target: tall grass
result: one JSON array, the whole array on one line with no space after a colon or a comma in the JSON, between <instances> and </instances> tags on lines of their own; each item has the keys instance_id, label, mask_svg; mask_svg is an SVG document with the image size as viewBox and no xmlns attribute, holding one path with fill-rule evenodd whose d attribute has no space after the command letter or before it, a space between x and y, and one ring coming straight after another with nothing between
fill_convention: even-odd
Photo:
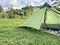
<instances>
[{"instance_id":1,"label":"tall grass","mask_svg":"<svg viewBox=\"0 0 60 45\"><path fill-rule=\"evenodd\" d=\"M0 19L0 45L60 45L60 37L55 36L44 32L38 31L34 29L24 28L19 28L19 25L23 23L25 21L22 19Z\"/></svg>"}]
</instances>

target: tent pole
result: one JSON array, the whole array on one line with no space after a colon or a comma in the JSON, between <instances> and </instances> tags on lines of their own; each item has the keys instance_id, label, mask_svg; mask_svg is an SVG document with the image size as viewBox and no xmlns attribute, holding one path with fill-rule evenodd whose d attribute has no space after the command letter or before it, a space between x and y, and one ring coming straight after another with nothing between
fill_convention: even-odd
<instances>
[{"instance_id":1,"label":"tent pole","mask_svg":"<svg viewBox=\"0 0 60 45\"><path fill-rule=\"evenodd\" d=\"M44 13L44 15L43 24L40 25L42 25L40 30L44 30L44 26L46 25L46 21L47 13L47 6Z\"/></svg>"},{"instance_id":2,"label":"tent pole","mask_svg":"<svg viewBox=\"0 0 60 45\"><path fill-rule=\"evenodd\" d=\"M44 21L43 23L45 26L46 22L47 13L47 9L46 7L44 14Z\"/></svg>"}]
</instances>

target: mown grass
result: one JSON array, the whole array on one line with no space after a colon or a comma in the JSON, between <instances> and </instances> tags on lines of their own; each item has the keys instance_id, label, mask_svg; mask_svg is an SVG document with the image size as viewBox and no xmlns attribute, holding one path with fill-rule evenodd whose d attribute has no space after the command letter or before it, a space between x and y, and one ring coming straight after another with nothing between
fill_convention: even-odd
<instances>
[{"instance_id":1,"label":"mown grass","mask_svg":"<svg viewBox=\"0 0 60 45\"><path fill-rule=\"evenodd\" d=\"M26 28L19 28L19 25L23 23L24 21L24 19L0 19L0 45L60 45L60 37L49 34L44 32L38 31L34 29Z\"/></svg>"}]
</instances>

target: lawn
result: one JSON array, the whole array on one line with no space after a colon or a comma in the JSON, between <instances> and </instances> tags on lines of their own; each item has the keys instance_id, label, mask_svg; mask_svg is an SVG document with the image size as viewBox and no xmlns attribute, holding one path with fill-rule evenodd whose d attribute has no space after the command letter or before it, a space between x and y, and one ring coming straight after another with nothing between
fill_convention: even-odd
<instances>
[{"instance_id":1,"label":"lawn","mask_svg":"<svg viewBox=\"0 0 60 45\"><path fill-rule=\"evenodd\" d=\"M19 28L19 25L23 23L24 21L24 19L0 19L0 45L60 45L60 37L56 36L43 32L33 29L27 28Z\"/></svg>"}]
</instances>

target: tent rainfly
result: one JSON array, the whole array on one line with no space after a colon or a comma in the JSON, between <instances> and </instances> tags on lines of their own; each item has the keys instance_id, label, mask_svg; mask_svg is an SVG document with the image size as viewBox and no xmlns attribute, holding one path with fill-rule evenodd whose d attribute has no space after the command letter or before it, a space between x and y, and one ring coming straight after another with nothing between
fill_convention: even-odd
<instances>
[{"instance_id":1,"label":"tent rainfly","mask_svg":"<svg viewBox=\"0 0 60 45\"><path fill-rule=\"evenodd\" d=\"M38 9L36 10L38 11L33 12L33 14L21 25L19 26L22 27L29 27L39 30L41 27L49 29L54 29L58 30L56 29L60 30L60 14L58 13L54 10L55 8L50 7L52 8L45 7L44 8Z\"/></svg>"}]
</instances>

